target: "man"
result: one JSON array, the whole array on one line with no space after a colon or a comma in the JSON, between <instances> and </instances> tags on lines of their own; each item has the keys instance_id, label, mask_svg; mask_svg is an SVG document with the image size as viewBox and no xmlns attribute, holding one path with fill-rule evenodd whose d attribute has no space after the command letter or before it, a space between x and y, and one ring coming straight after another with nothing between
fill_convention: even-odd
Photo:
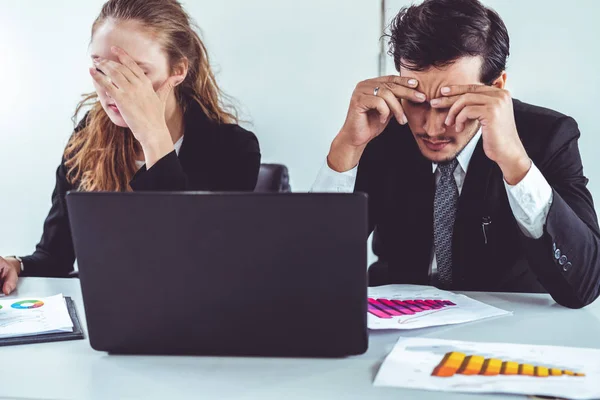
<instances>
[{"instance_id":1,"label":"man","mask_svg":"<svg viewBox=\"0 0 600 400\"><path fill-rule=\"evenodd\" d=\"M580 308L594 301L599 295L600 269L600 233L591 195L586 188L588 180L584 175L577 143L580 134L574 119L553 111L514 100L505 89L509 38L505 25L496 13L475 0L426 0L421 4L403 8L391 24L390 49L400 76L387 76L363 81L355 88L345 123L333 142L327 160L314 185L313 191L366 192L369 196L369 223L371 231L375 228L380 253L385 262L369 272L370 285L393 283L431 284L453 290L547 292L559 303L570 308Z\"/></svg>"}]
</instances>

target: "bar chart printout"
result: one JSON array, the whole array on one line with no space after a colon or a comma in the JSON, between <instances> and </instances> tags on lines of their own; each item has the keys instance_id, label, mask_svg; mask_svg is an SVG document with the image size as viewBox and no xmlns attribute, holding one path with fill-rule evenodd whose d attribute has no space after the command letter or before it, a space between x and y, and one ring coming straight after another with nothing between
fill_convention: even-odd
<instances>
[{"instance_id":1,"label":"bar chart printout","mask_svg":"<svg viewBox=\"0 0 600 400\"><path fill-rule=\"evenodd\" d=\"M368 288L368 328L373 329L413 329L434 326L463 323L493 317L510 315L512 313L488 305L463 295L441 290L430 286L410 285L390 285L386 286Z\"/></svg>"},{"instance_id":2,"label":"bar chart printout","mask_svg":"<svg viewBox=\"0 0 600 400\"><path fill-rule=\"evenodd\" d=\"M448 300L422 299L411 299L401 300L377 298L368 298L368 312L376 317L386 319L390 319L396 316L405 315L413 315L424 312L434 310L439 310L446 307L456 306L456 304Z\"/></svg>"},{"instance_id":3,"label":"bar chart printout","mask_svg":"<svg viewBox=\"0 0 600 400\"><path fill-rule=\"evenodd\" d=\"M498 393L547 396L577 399L591 399L600 398L600 349L596 349L500 343L468 342L425 338L407 338L401 337L382 365L375 379L374 385L454 392L481 393Z\"/></svg>"}]
</instances>

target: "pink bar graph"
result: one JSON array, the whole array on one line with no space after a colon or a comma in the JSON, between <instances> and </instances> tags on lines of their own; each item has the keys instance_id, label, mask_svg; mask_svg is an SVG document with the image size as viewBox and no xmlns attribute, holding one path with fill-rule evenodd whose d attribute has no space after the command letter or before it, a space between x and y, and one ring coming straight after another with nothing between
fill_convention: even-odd
<instances>
[{"instance_id":1,"label":"pink bar graph","mask_svg":"<svg viewBox=\"0 0 600 400\"><path fill-rule=\"evenodd\" d=\"M388 319L395 317L410 315L414 315L426 311L431 311L456 306L456 304L448 300L418 299L401 300L378 298L379 299L369 298L368 301L368 312L379 318Z\"/></svg>"},{"instance_id":2,"label":"pink bar graph","mask_svg":"<svg viewBox=\"0 0 600 400\"><path fill-rule=\"evenodd\" d=\"M368 301L368 312L374 315L379 318L386 319L393 318L391 317L393 316L379 308L379 304L375 299L369 298Z\"/></svg>"}]
</instances>

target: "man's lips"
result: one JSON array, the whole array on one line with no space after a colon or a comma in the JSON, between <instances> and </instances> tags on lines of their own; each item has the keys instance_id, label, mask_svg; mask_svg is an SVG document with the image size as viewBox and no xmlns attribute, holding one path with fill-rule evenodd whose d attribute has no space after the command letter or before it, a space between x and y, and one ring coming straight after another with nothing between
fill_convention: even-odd
<instances>
[{"instance_id":1,"label":"man's lips","mask_svg":"<svg viewBox=\"0 0 600 400\"><path fill-rule=\"evenodd\" d=\"M431 150L435 151L439 151L445 148L446 146L447 145L451 143L451 140L441 141L432 141L422 138L423 141L426 146Z\"/></svg>"}]
</instances>

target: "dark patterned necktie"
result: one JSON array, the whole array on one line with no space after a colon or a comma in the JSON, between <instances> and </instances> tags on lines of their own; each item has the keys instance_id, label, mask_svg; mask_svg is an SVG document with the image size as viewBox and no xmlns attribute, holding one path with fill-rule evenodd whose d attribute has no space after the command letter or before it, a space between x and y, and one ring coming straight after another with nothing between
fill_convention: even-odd
<instances>
[{"instance_id":1,"label":"dark patterned necktie","mask_svg":"<svg viewBox=\"0 0 600 400\"><path fill-rule=\"evenodd\" d=\"M452 244L453 232L459 195L456 181L454 178L454 171L458 164L458 160L455 159L447 163L437 165L440 172L440 178L435 190L434 205L434 242L437 265L438 282L443 286L447 286L452 284Z\"/></svg>"}]
</instances>

